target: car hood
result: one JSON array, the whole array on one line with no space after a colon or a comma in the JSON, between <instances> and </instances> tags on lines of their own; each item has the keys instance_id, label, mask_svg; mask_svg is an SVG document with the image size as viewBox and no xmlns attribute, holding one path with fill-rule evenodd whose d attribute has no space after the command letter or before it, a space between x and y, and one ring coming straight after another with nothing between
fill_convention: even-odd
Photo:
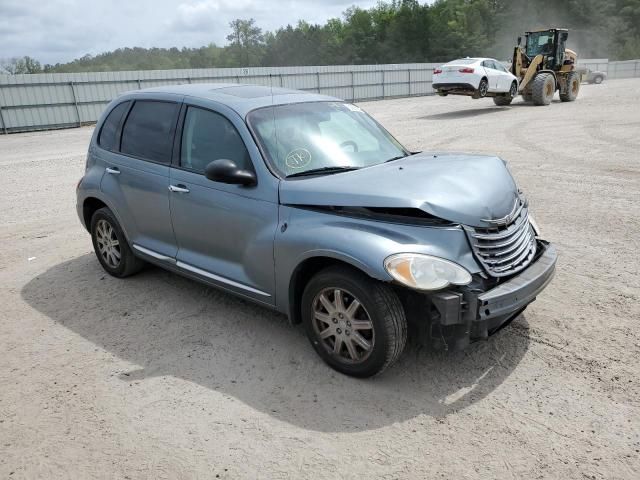
<instances>
[{"instance_id":1,"label":"car hood","mask_svg":"<svg viewBox=\"0 0 640 480\"><path fill-rule=\"evenodd\" d=\"M314 177L303 177L280 182L280 202L287 205L384 208L415 208L437 217L453 222L476 227L490 226L485 220L502 218L512 213L518 192L515 182L504 162L499 157L462 154L419 153L394 161L352 171Z\"/></svg>"}]
</instances>

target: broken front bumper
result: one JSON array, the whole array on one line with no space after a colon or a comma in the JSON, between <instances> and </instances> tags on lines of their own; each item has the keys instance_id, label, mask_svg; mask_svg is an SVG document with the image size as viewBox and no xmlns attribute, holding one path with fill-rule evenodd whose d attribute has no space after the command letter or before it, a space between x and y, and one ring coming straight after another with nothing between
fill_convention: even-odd
<instances>
[{"instance_id":1,"label":"broken front bumper","mask_svg":"<svg viewBox=\"0 0 640 480\"><path fill-rule=\"evenodd\" d=\"M527 268L515 276L486 291L473 287L459 291L445 291L431 295L429 299L432 315L428 333L432 343L441 348L447 349L462 349L472 342L486 338L507 324L523 311L552 280L555 270L557 256L554 246L545 242L538 241L543 253Z\"/></svg>"}]
</instances>

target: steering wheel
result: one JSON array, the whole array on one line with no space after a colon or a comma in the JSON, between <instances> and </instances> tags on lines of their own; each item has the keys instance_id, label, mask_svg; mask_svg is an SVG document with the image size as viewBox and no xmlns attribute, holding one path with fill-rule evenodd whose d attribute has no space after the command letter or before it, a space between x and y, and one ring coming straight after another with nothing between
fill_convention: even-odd
<instances>
[{"instance_id":1,"label":"steering wheel","mask_svg":"<svg viewBox=\"0 0 640 480\"><path fill-rule=\"evenodd\" d=\"M355 141L347 140L340 144L340 147L344 149L346 147L350 146L353 148L353 152L358 152L358 146Z\"/></svg>"}]
</instances>

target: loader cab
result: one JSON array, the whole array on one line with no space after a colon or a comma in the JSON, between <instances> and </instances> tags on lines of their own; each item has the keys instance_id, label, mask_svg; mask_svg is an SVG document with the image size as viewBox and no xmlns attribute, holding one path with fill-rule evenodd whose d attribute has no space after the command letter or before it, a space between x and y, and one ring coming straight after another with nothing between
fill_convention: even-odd
<instances>
[{"instance_id":1,"label":"loader cab","mask_svg":"<svg viewBox=\"0 0 640 480\"><path fill-rule=\"evenodd\" d=\"M550 29L548 30L530 32L526 32L525 37L525 53L528 58L532 59L538 55L543 55L544 58L543 67L545 69L557 71L561 69L565 60L565 45L568 38L568 30L564 29Z\"/></svg>"}]
</instances>

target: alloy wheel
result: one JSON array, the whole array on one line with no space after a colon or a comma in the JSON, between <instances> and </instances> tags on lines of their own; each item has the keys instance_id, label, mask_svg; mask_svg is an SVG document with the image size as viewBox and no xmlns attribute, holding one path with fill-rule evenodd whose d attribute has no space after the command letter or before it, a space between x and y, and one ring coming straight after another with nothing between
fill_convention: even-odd
<instances>
[{"instance_id":1,"label":"alloy wheel","mask_svg":"<svg viewBox=\"0 0 640 480\"><path fill-rule=\"evenodd\" d=\"M351 364L361 363L367 359L373 350L375 339L373 323L368 313L360 301L352 294L344 289L334 288L325 288L316 295L312 303L313 315L312 323L315 334L324 348L344 363Z\"/></svg>"},{"instance_id":2,"label":"alloy wheel","mask_svg":"<svg viewBox=\"0 0 640 480\"><path fill-rule=\"evenodd\" d=\"M486 96L488 88L488 84L484 81L481 81L479 88L479 92L482 97Z\"/></svg>"},{"instance_id":3,"label":"alloy wheel","mask_svg":"<svg viewBox=\"0 0 640 480\"><path fill-rule=\"evenodd\" d=\"M97 246L100 254L107 265L111 268L117 268L120 263L122 254L118 238L114 229L108 221L104 219L100 219L97 224L95 233Z\"/></svg>"}]
</instances>

